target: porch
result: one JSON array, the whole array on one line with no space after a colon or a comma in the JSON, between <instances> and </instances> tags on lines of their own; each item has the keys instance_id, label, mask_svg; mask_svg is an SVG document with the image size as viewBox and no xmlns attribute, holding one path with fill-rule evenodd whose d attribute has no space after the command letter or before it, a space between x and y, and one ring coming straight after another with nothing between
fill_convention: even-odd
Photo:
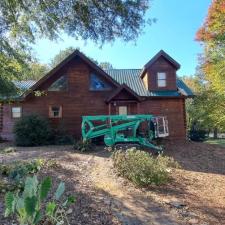
<instances>
[{"instance_id":1,"label":"porch","mask_svg":"<svg viewBox=\"0 0 225 225\"><path fill-rule=\"evenodd\" d=\"M111 96L110 95L106 101L106 102L108 105L108 114L111 115L133 114L140 114L140 106L141 98L132 90L127 86L124 83L123 85L113 92Z\"/></svg>"}]
</instances>

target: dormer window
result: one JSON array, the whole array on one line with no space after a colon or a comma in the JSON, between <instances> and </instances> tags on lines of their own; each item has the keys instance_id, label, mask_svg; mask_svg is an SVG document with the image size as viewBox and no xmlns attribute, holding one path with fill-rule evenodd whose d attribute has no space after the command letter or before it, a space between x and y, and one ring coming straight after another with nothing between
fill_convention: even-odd
<instances>
[{"instance_id":1,"label":"dormer window","mask_svg":"<svg viewBox=\"0 0 225 225\"><path fill-rule=\"evenodd\" d=\"M157 75L157 83L158 87L166 87L166 73L164 72L158 72Z\"/></svg>"}]
</instances>

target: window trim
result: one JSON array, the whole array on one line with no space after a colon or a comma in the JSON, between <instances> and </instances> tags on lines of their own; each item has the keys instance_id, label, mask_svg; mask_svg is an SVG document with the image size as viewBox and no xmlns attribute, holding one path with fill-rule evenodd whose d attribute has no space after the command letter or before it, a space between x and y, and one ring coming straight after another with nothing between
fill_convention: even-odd
<instances>
[{"instance_id":1,"label":"window trim","mask_svg":"<svg viewBox=\"0 0 225 225\"><path fill-rule=\"evenodd\" d=\"M54 119L62 118L62 106L60 105L49 105L49 118ZM52 112L53 112L52 109L54 107L59 107L59 116L54 116Z\"/></svg>"},{"instance_id":2,"label":"window trim","mask_svg":"<svg viewBox=\"0 0 225 225\"><path fill-rule=\"evenodd\" d=\"M167 76L166 72L157 72L157 87L159 88L163 88L167 87ZM159 81L165 81L165 85L164 86L160 86L159 83ZM160 73L161 74L164 74L165 76L165 78L159 78Z\"/></svg>"},{"instance_id":3,"label":"window trim","mask_svg":"<svg viewBox=\"0 0 225 225\"><path fill-rule=\"evenodd\" d=\"M22 116L22 106L11 106L11 118L14 119L20 119ZM13 114L13 108L20 108L20 116L18 117L14 117Z\"/></svg>"}]
</instances>

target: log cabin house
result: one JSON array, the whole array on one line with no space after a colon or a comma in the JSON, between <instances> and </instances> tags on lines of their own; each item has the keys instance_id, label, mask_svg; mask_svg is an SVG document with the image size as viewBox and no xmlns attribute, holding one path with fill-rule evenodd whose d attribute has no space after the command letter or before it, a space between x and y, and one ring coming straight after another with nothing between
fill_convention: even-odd
<instances>
[{"instance_id":1,"label":"log cabin house","mask_svg":"<svg viewBox=\"0 0 225 225\"><path fill-rule=\"evenodd\" d=\"M0 107L0 136L4 139L13 140L13 126L16 121L23 116L31 114L37 114L49 118L53 126L57 127L61 127L69 134L78 138L81 134L81 117L84 115L102 115L125 114L151 114L159 116L166 116L168 120L169 134L170 139L186 139L186 124L185 99L193 96L192 91L186 86L184 82L177 77L176 72L180 67L178 63L162 50L146 63L142 69L117 69L103 70L82 53L76 50L37 82L33 81L22 81L14 83L24 91L23 95L17 97L10 103L3 103ZM38 91L45 94L38 96L34 95Z\"/></svg>"}]
</instances>

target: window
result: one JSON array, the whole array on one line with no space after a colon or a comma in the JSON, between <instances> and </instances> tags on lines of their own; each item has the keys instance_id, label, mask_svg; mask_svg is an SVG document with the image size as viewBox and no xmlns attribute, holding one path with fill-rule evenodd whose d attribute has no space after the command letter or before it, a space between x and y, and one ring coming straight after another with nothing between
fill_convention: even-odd
<instances>
[{"instance_id":1,"label":"window","mask_svg":"<svg viewBox=\"0 0 225 225\"><path fill-rule=\"evenodd\" d=\"M12 118L20 118L22 113L22 108L20 107L12 107Z\"/></svg>"},{"instance_id":2,"label":"window","mask_svg":"<svg viewBox=\"0 0 225 225\"><path fill-rule=\"evenodd\" d=\"M93 74L91 74L90 79L90 90L98 91L111 90L111 86L107 83L99 78L97 75Z\"/></svg>"},{"instance_id":3,"label":"window","mask_svg":"<svg viewBox=\"0 0 225 225\"><path fill-rule=\"evenodd\" d=\"M127 106L119 106L119 115L127 115Z\"/></svg>"},{"instance_id":4,"label":"window","mask_svg":"<svg viewBox=\"0 0 225 225\"><path fill-rule=\"evenodd\" d=\"M166 87L166 73L162 72L158 72L160 73L157 73L157 81L158 87Z\"/></svg>"},{"instance_id":5,"label":"window","mask_svg":"<svg viewBox=\"0 0 225 225\"><path fill-rule=\"evenodd\" d=\"M68 89L68 81L67 76L63 75L65 76L61 76L61 77L51 84L51 85L48 89L48 91L67 91Z\"/></svg>"},{"instance_id":6,"label":"window","mask_svg":"<svg viewBox=\"0 0 225 225\"><path fill-rule=\"evenodd\" d=\"M49 109L49 117L52 118L61 118L62 116L62 107L60 106L50 106Z\"/></svg>"},{"instance_id":7,"label":"window","mask_svg":"<svg viewBox=\"0 0 225 225\"><path fill-rule=\"evenodd\" d=\"M166 117L159 116L157 117L156 118L156 123L157 127L156 131L157 137L167 137L169 134L168 125L168 121Z\"/></svg>"}]
</instances>

